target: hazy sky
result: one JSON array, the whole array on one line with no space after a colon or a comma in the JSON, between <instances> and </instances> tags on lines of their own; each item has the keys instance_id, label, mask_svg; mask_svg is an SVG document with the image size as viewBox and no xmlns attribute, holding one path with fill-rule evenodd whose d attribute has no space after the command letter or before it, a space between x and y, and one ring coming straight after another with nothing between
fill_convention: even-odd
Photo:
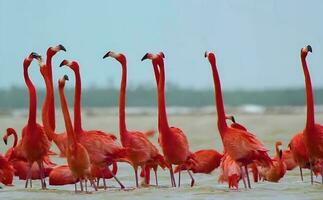
<instances>
[{"instance_id":1,"label":"hazy sky","mask_svg":"<svg viewBox=\"0 0 323 200\"><path fill-rule=\"evenodd\" d=\"M141 57L148 51L154 52L163 51L165 56L167 82L173 82L185 87L204 88L213 87L210 67L203 55L205 50L216 51L222 86L227 89L253 89L299 87L303 87L304 80L299 57L300 48L310 43L313 48L313 54L308 59L314 87L323 87L323 1L285 0L260 1L256 0L190 1L186 0L134 1L126 1L116 0L110 1L46 0L0 0L0 87L8 87L12 85L24 85L22 73L22 61L33 50L45 56L47 47L62 44L67 48L67 53L61 52L55 57L53 62L55 79L66 73L71 74L69 70L57 68L62 59L74 59L80 62L83 87L94 85L100 86L119 85L121 69L119 63L111 59L103 60L102 56L109 50L125 53L128 60L128 83L130 87L140 84L154 84L154 77L150 62L140 62ZM37 64L33 63L30 69L30 75L39 88L44 86Z\"/></svg>"}]
</instances>

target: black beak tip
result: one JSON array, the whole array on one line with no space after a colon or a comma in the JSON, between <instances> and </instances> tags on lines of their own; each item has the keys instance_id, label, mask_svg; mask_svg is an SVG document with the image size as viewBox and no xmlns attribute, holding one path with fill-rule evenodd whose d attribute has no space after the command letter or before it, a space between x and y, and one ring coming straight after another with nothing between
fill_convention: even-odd
<instances>
[{"instance_id":1,"label":"black beak tip","mask_svg":"<svg viewBox=\"0 0 323 200\"><path fill-rule=\"evenodd\" d=\"M307 47L307 50L312 53L312 48L309 44Z\"/></svg>"},{"instance_id":2,"label":"black beak tip","mask_svg":"<svg viewBox=\"0 0 323 200\"><path fill-rule=\"evenodd\" d=\"M235 123L236 123L234 116L232 116L232 122Z\"/></svg>"},{"instance_id":3,"label":"black beak tip","mask_svg":"<svg viewBox=\"0 0 323 200\"><path fill-rule=\"evenodd\" d=\"M59 66L60 67L64 66L64 64L65 66L64 61L62 61Z\"/></svg>"},{"instance_id":4,"label":"black beak tip","mask_svg":"<svg viewBox=\"0 0 323 200\"><path fill-rule=\"evenodd\" d=\"M204 56L206 58L208 53L206 52L208 51L205 51Z\"/></svg>"},{"instance_id":5,"label":"black beak tip","mask_svg":"<svg viewBox=\"0 0 323 200\"><path fill-rule=\"evenodd\" d=\"M105 58L110 56L108 55L112 52L110 51L106 53L103 57L104 60Z\"/></svg>"},{"instance_id":6,"label":"black beak tip","mask_svg":"<svg viewBox=\"0 0 323 200\"><path fill-rule=\"evenodd\" d=\"M3 140L5 144L6 146L7 144L7 139L5 138L3 138Z\"/></svg>"},{"instance_id":7,"label":"black beak tip","mask_svg":"<svg viewBox=\"0 0 323 200\"><path fill-rule=\"evenodd\" d=\"M142 61L146 59L147 59L148 55L148 53L147 53L142 57L141 61Z\"/></svg>"},{"instance_id":8,"label":"black beak tip","mask_svg":"<svg viewBox=\"0 0 323 200\"><path fill-rule=\"evenodd\" d=\"M38 54L34 52L32 52L31 55L34 59L38 59L42 57Z\"/></svg>"},{"instance_id":9,"label":"black beak tip","mask_svg":"<svg viewBox=\"0 0 323 200\"><path fill-rule=\"evenodd\" d=\"M66 48L62 45L60 43L59 47L62 51L66 52Z\"/></svg>"},{"instance_id":10,"label":"black beak tip","mask_svg":"<svg viewBox=\"0 0 323 200\"><path fill-rule=\"evenodd\" d=\"M69 79L70 78L66 75L65 74L63 78L68 81Z\"/></svg>"}]
</instances>

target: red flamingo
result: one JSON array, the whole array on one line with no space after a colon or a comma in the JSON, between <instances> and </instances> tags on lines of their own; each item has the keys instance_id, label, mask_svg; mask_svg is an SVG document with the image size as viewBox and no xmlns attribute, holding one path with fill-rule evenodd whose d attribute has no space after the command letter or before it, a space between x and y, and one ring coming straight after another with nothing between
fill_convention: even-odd
<instances>
[{"instance_id":1,"label":"red flamingo","mask_svg":"<svg viewBox=\"0 0 323 200\"><path fill-rule=\"evenodd\" d=\"M114 58L121 63L122 69L122 76L120 89L119 106L119 127L121 142L124 147L127 148L127 154L128 152L127 158L130 162L134 169L136 182L136 187L139 187L138 178L138 169L139 165L143 170L148 163L155 161L160 161L161 162L160 166L164 167L164 162L163 158L159 153L157 149L148 139L145 133L137 131L131 131L127 130L125 118L126 95L127 73L127 68L126 57L122 54L118 54L114 52L110 51L105 54L103 58L110 57ZM156 181L157 186L158 184L157 178Z\"/></svg>"},{"instance_id":2,"label":"red flamingo","mask_svg":"<svg viewBox=\"0 0 323 200\"><path fill-rule=\"evenodd\" d=\"M222 183L227 182L230 189L238 189L238 183L242 176L242 172L240 166L226 153L225 152L221 160L220 167L221 171L219 177L218 182Z\"/></svg>"},{"instance_id":3,"label":"red flamingo","mask_svg":"<svg viewBox=\"0 0 323 200\"><path fill-rule=\"evenodd\" d=\"M27 125L23 128L22 133L22 139L21 141L22 145L22 149L25 154L27 160L29 164L29 172L26 181L25 188L27 188L28 182L31 176L31 171L33 163L36 162L40 169L40 176L42 189L45 189L46 187L44 179L44 164L43 166L44 159L48 154L50 146L50 143L47 136L44 131L41 125L36 122L37 100L36 94L36 90L32 82L29 77L28 73L28 69L30 65L33 58L39 59L41 57L35 53L31 53L24 61L23 65L25 82L28 88L30 100L28 121Z\"/></svg>"},{"instance_id":4,"label":"red flamingo","mask_svg":"<svg viewBox=\"0 0 323 200\"><path fill-rule=\"evenodd\" d=\"M251 188L250 181L247 168L247 165L252 163L252 162L256 161L263 165L267 166L272 164L271 158L268 156L267 151L268 151L259 140L257 140L255 136L249 132L240 128L236 128L228 127L225 118L224 104L223 101L220 80L216 65L216 61L215 54L210 52L211 53L205 52L205 57L207 57L211 65L212 69L213 77L214 81L215 93L216 104L218 119L218 127L223 144L225 152L242 167L244 165L248 181L248 187Z\"/></svg>"},{"instance_id":5,"label":"red flamingo","mask_svg":"<svg viewBox=\"0 0 323 200\"><path fill-rule=\"evenodd\" d=\"M49 126L47 129L46 133L51 141L52 139L60 151L60 157L65 157L65 152L67 144L67 137L66 133L57 134L55 131L56 126L55 119L55 109L54 88L53 84L52 65L52 59L55 54L60 51L66 51L65 47L62 45L58 45L54 47L49 47L47 51L46 65L44 66L48 69L45 70L47 71L43 77L45 82L46 88L46 95L44 103L43 102L42 117L43 125L47 123L48 124L49 122ZM45 112L49 114L45 115ZM46 123L45 120L49 120ZM46 110L44 109L48 109L48 111Z\"/></svg>"},{"instance_id":6,"label":"red flamingo","mask_svg":"<svg viewBox=\"0 0 323 200\"><path fill-rule=\"evenodd\" d=\"M6 145L8 144L8 139L12 134L14 138L13 146L7 150L5 156L14 168L14 172L15 176L18 176L20 180L26 180L28 171L29 171L29 165L26 159L24 152L22 150L21 143L20 141L18 145L18 139L16 131L12 128L7 128L7 130L4 136L3 135L3 140ZM47 155L44 159L44 168L45 177L47 177L56 164L51 161ZM40 170L38 166L37 165L33 165L31 171L31 180L33 180L40 179Z\"/></svg>"},{"instance_id":7,"label":"red flamingo","mask_svg":"<svg viewBox=\"0 0 323 200\"><path fill-rule=\"evenodd\" d=\"M77 140L76 135L73 128L69 112L67 103L64 92L65 82L68 78L66 74L65 76L58 81L59 87L59 92L61 103L61 107L64 119L67 135L68 142L67 153L66 151L68 165L74 177L80 180L81 190L83 192L83 185L82 183L85 179L85 189L87 193L87 181L88 179L97 191L96 185L93 180L91 173L91 165L90 158L88 152L84 146ZM75 184L75 192L77 192L76 183Z\"/></svg>"},{"instance_id":8,"label":"red flamingo","mask_svg":"<svg viewBox=\"0 0 323 200\"><path fill-rule=\"evenodd\" d=\"M282 144L279 140L275 145L276 153L275 157L272 160L273 164L269 166L259 167L258 166L259 175L265 180L272 182L277 182L282 178L283 178L286 172L286 165L283 160L282 156L283 154L282 150L279 149L279 146Z\"/></svg>"},{"instance_id":9,"label":"red flamingo","mask_svg":"<svg viewBox=\"0 0 323 200\"><path fill-rule=\"evenodd\" d=\"M124 188L123 184L117 178L108 167L118 160L126 156L126 149L122 147L118 144L116 140L116 136L112 134L108 134L102 131L98 130L93 130L87 131L83 130L82 126L81 113L81 80L79 68L79 64L75 61L62 60L60 67L66 65L74 71L75 77L75 86L74 109L74 130L77 137L80 142L87 150L89 154L92 165L95 165L100 168L106 168L110 174L112 174L114 179L118 182L122 189ZM102 177L95 177L98 178L104 178L104 174L102 174Z\"/></svg>"},{"instance_id":10,"label":"red flamingo","mask_svg":"<svg viewBox=\"0 0 323 200\"><path fill-rule=\"evenodd\" d=\"M59 165L61 166L57 166L50 172L49 177L49 185L56 186L72 184L76 184L79 180L73 176L72 172L68 165Z\"/></svg>"},{"instance_id":11,"label":"red flamingo","mask_svg":"<svg viewBox=\"0 0 323 200\"><path fill-rule=\"evenodd\" d=\"M297 164L294 159L293 156L293 155L290 149L285 149L287 150L282 150L282 154L281 158L283 162L284 162L286 166L286 170L293 170L297 165ZM276 144L276 152L279 152L279 146L283 145L281 141L277 141ZM276 153L276 157L273 159L279 159L278 155L280 155Z\"/></svg>"},{"instance_id":12,"label":"red flamingo","mask_svg":"<svg viewBox=\"0 0 323 200\"><path fill-rule=\"evenodd\" d=\"M142 61L146 59L151 59L155 70L157 64L159 67L159 81L156 80L158 89L158 122L159 136L158 141L163 151L165 159L169 166L170 173L172 186L176 188L176 184L173 171L172 165L185 165L190 166L194 165L196 161L194 159L193 155L190 151L188 141L185 135L181 129L174 127L169 127L167 116L166 108L165 95L165 74L163 58L164 53L160 53L153 56L148 52L142 59ZM190 171L188 169L187 171L191 178L191 186L193 186L195 181ZM180 186L180 176L181 174L179 170L179 177L178 186Z\"/></svg>"},{"instance_id":13,"label":"red flamingo","mask_svg":"<svg viewBox=\"0 0 323 200\"><path fill-rule=\"evenodd\" d=\"M6 157L1 154L0 155L0 183L4 183L3 184L8 186L12 186L13 179L14 173L14 169L13 167Z\"/></svg>"},{"instance_id":14,"label":"red flamingo","mask_svg":"<svg viewBox=\"0 0 323 200\"><path fill-rule=\"evenodd\" d=\"M323 159L323 126L315 123L314 110L314 102L313 93L310 75L307 64L306 59L308 52L312 52L312 47L309 45L303 48L302 48L300 53L301 59L305 80L306 90L307 112L307 117L306 124L305 128L303 132L304 136L304 142L306 146L308 152L310 168L311 172L311 182L313 185L313 166L316 161ZM323 183L323 174L322 176L322 185ZM322 166L322 172L323 170L323 164Z\"/></svg>"}]
</instances>

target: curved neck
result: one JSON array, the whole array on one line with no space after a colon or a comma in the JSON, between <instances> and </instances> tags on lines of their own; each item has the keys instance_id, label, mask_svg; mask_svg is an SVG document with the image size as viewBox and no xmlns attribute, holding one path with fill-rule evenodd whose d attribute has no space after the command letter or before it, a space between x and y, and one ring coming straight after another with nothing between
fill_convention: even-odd
<instances>
[{"instance_id":1,"label":"curved neck","mask_svg":"<svg viewBox=\"0 0 323 200\"><path fill-rule=\"evenodd\" d=\"M166 107L165 94L165 75L164 64L163 60L159 62L159 70L160 70L158 86L158 124L159 130L165 129L169 129L169 125L168 123Z\"/></svg>"},{"instance_id":2,"label":"curved neck","mask_svg":"<svg viewBox=\"0 0 323 200\"><path fill-rule=\"evenodd\" d=\"M123 63L122 64L122 74L120 90L119 99L119 126L120 136L122 140L126 137L127 127L126 129L125 115L126 95L127 76L127 66L125 62Z\"/></svg>"},{"instance_id":3,"label":"curved neck","mask_svg":"<svg viewBox=\"0 0 323 200\"><path fill-rule=\"evenodd\" d=\"M11 131L9 135L13 135L14 139L14 142L12 146L14 149L16 147L18 142L18 138L17 134L13 129L12 132Z\"/></svg>"},{"instance_id":4,"label":"curved neck","mask_svg":"<svg viewBox=\"0 0 323 200\"><path fill-rule=\"evenodd\" d=\"M214 82L214 86L215 92L214 90L215 96L216 106L217 110L218 120L218 128L220 132L221 133L226 127L227 129L227 124L225 118L224 104L223 101L221 85L219 75L218 73L216 64L215 59L211 59L210 62L212 69L213 78Z\"/></svg>"},{"instance_id":5,"label":"curved neck","mask_svg":"<svg viewBox=\"0 0 323 200\"><path fill-rule=\"evenodd\" d=\"M306 128L309 129L314 127L315 120L314 117L314 103L312 87L311 80L308 68L307 66L306 57L305 55L301 55L301 60L305 78L306 92L307 110L307 115Z\"/></svg>"},{"instance_id":6,"label":"curved neck","mask_svg":"<svg viewBox=\"0 0 323 200\"><path fill-rule=\"evenodd\" d=\"M279 148L280 144L276 142L275 146L276 156L279 157L279 156L280 152L279 154L280 150Z\"/></svg>"},{"instance_id":7,"label":"curved neck","mask_svg":"<svg viewBox=\"0 0 323 200\"><path fill-rule=\"evenodd\" d=\"M48 69L49 87L46 89L49 90L49 88L52 92L52 93L49 97L49 110L48 114L50 126L53 132L54 131L55 131L56 126L55 121L55 106L54 89L53 83L52 66L52 59L53 55L47 53L46 66Z\"/></svg>"},{"instance_id":8,"label":"curved neck","mask_svg":"<svg viewBox=\"0 0 323 200\"><path fill-rule=\"evenodd\" d=\"M159 71L157 62L153 61L153 66L155 78L157 86L158 88L159 78Z\"/></svg>"},{"instance_id":9,"label":"curved neck","mask_svg":"<svg viewBox=\"0 0 323 200\"><path fill-rule=\"evenodd\" d=\"M81 81L79 69L75 69L74 71L75 75L75 88L74 105L74 130L76 134L78 134L83 131L82 126L81 109Z\"/></svg>"},{"instance_id":10,"label":"curved neck","mask_svg":"<svg viewBox=\"0 0 323 200\"><path fill-rule=\"evenodd\" d=\"M68 143L69 145L74 144L75 146L76 142L76 136L74 131L73 128L69 112L68 107L68 105L65 96L64 91L64 87L59 87L59 92L61 104L61 107L64 119L66 130L68 138Z\"/></svg>"},{"instance_id":11,"label":"curved neck","mask_svg":"<svg viewBox=\"0 0 323 200\"><path fill-rule=\"evenodd\" d=\"M28 73L28 69L29 65L25 65L24 63L24 76L25 82L28 88L29 94L29 113L28 122L28 126L35 126L36 124L36 115L37 107L36 109L37 101L36 90L32 82L29 77Z\"/></svg>"},{"instance_id":12,"label":"curved neck","mask_svg":"<svg viewBox=\"0 0 323 200\"><path fill-rule=\"evenodd\" d=\"M54 131L51 126L50 124L49 115L50 109L49 111L50 97L51 96L53 92L50 88L50 80L49 80L47 68L45 74L42 74L45 82L46 88L46 92L45 99L43 104L42 113L42 119L43 125L45 129L45 131L50 139L52 140L54 135Z\"/></svg>"}]
</instances>

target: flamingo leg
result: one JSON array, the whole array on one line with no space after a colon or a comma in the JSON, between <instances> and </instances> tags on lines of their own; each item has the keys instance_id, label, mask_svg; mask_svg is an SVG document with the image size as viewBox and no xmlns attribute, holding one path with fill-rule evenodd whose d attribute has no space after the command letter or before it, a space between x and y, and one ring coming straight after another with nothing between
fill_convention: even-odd
<instances>
[{"instance_id":1,"label":"flamingo leg","mask_svg":"<svg viewBox=\"0 0 323 200\"><path fill-rule=\"evenodd\" d=\"M77 193L77 183L74 183L75 193Z\"/></svg>"},{"instance_id":2,"label":"flamingo leg","mask_svg":"<svg viewBox=\"0 0 323 200\"><path fill-rule=\"evenodd\" d=\"M303 174L302 169L303 168L299 167L300 171L301 179L303 182Z\"/></svg>"},{"instance_id":3,"label":"flamingo leg","mask_svg":"<svg viewBox=\"0 0 323 200\"><path fill-rule=\"evenodd\" d=\"M85 180L85 192L87 193L88 192L87 185L87 177Z\"/></svg>"},{"instance_id":4,"label":"flamingo leg","mask_svg":"<svg viewBox=\"0 0 323 200\"><path fill-rule=\"evenodd\" d=\"M43 161L40 161L39 164L40 174L42 185L42 189L46 189L46 183L44 169Z\"/></svg>"},{"instance_id":5,"label":"flamingo leg","mask_svg":"<svg viewBox=\"0 0 323 200\"><path fill-rule=\"evenodd\" d=\"M83 179L80 179L80 183L81 191L82 193L84 191L83 184Z\"/></svg>"},{"instance_id":6,"label":"flamingo leg","mask_svg":"<svg viewBox=\"0 0 323 200\"><path fill-rule=\"evenodd\" d=\"M138 168L136 167L134 167L135 176L136 184L137 189L139 187L138 178Z\"/></svg>"},{"instance_id":7,"label":"flamingo leg","mask_svg":"<svg viewBox=\"0 0 323 200\"><path fill-rule=\"evenodd\" d=\"M310 169L311 181L312 186L313 184L313 172L312 163L310 160Z\"/></svg>"},{"instance_id":8,"label":"flamingo leg","mask_svg":"<svg viewBox=\"0 0 323 200\"><path fill-rule=\"evenodd\" d=\"M244 186L245 189L247 189L247 187L245 179L245 173L242 167L240 167L241 174Z\"/></svg>"},{"instance_id":9,"label":"flamingo leg","mask_svg":"<svg viewBox=\"0 0 323 200\"><path fill-rule=\"evenodd\" d=\"M249 176L247 165L245 165L245 170L247 177L248 184L248 188L251 189L251 186Z\"/></svg>"},{"instance_id":10,"label":"flamingo leg","mask_svg":"<svg viewBox=\"0 0 323 200\"><path fill-rule=\"evenodd\" d=\"M25 188L29 187L28 186L28 181L31 180L32 167L32 163L28 165L30 166L29 167L27 175L25 184ZM29 185L32 187L32 184Z\"/></svg>"},{"instance_id":11,"label":"flamingo leg","mask_svg":"<svg viewBox=\"0 0 323 200\"><path fill-rule=\"evenodd\" d=\"M97 185L95 183L92 179L89 179L90 183L91 183L95 190L96 191L98 191Z\"/></svg>"},{"instance_id":12,"label":"flamingo leg","mask_svg":"<svg viewBox=\"0 0 323 200\"><path fill-rule=\"evenodd\" d=\"M155 178L156 184L157 188L158 186L158 180L157 173L157 169L154 169ZM322 176L323 176L323 175L322 174Z\"/></svg>"},{"instance_id":13,"label":"flamingo leg","mask_svg":"<svg viewBox=\"0 0 323 200\"><path fill-rule=\"evenodd\" d=\"M106 190L107 189L106 180L103 176L103 178L104 190Z\"/></svg>"},{"instance_id":14,"label":"flamingo leg","mask_svg":"<svg viewBox=\"0 0 323 200\"><path fill-rule=\"evenodd\" d=\"M321 180L322 178L321 182L323 185L323 162L321 162Z\"/></svg>"},{"instance_id":15,"label":"flamingo leg","mask_svg":"<svg viewBox=\"0 0 323 200\"><path fill-rule=\"evenodd\" d=\"M42 167L41 166L40 162L37 162L39 168L39 172L41 184L42 189L44 189L43 175Z\"/></svg>"},{"instance_id":16,"label":"flamingo leg","mask_svg":"<svg viewBox=\"0 0 323 200\"><path fill-rule=\"evenodd\" d=\"M193 187L195 182L195 181L192 174L191 173L189 169L187 169L187 171L191 179L191 187Z\"/></svg>"},{"instance_id":17,"label":"flamingo leg","mask_svg":"<svg viewBox=\"0 0 323 200\"><path fill-rule=\"evenodd\" d=\"M99 182L100 178L98 178L96 179L97 183L97 186L99 186Z\"/></svg>"},{"instance_id":18,"label":"flamingo leg","mask_svg":"<svg viewBox=\"0 0 323 200\"><path fill-rule=\"evenodd\" d=\"M178 187L180 187L181 181L181 170L179 170L178 181Z\"/></svg>"},{"instance_id":19,"label":"flamingo leg","mask_svg":"<svg viewBox=\"0 0 323 200\"><path fill-rule=\"evenodd\" d=\"M176 184L173 171L172 165L170 165L170 169L168 170L170 170L170 174L172 183L172 187L176 187Z\"/></svg>"},{"instance_id":20,"label":"flamingo leg","mask_svg":"<svg viewBox=\"0 0 323 200\"><path fill-rule=\"evenodd\" d=\"M109 168L107 165L107 169L108 171L118 183L120 185L121 189L124 189L125 187L115 175Z\"/></svg>"}]
</instances>

